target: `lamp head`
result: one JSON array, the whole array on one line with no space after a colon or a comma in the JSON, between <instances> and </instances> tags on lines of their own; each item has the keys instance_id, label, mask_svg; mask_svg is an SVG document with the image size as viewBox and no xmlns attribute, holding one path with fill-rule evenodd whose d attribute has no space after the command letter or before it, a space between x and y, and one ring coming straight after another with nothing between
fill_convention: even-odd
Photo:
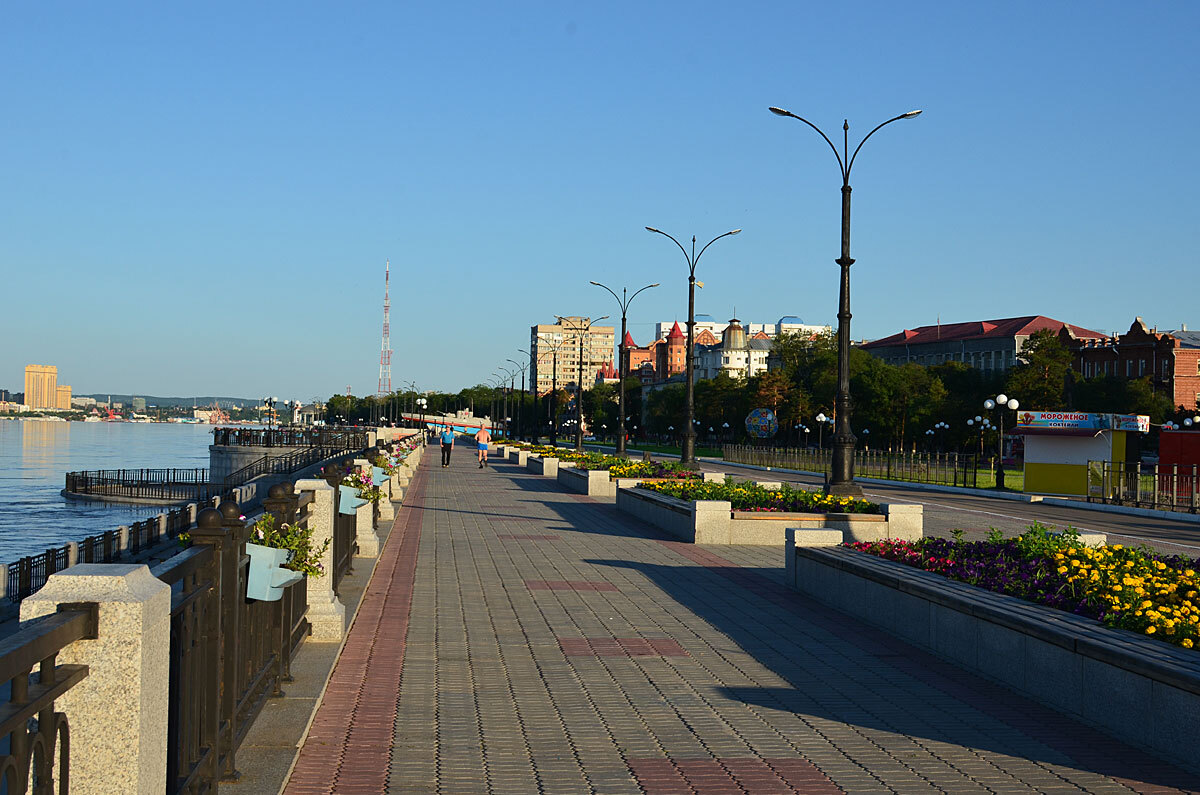
<instances>
[{"instance_id":1,"label":"lamp head","mask_svg":"<svg viewBox=\"0 0 1200 795\"><path fill-rule=\"evenodd\" d=\"M660 283L654 283L650 285L647 286L650 288L654 288L660 286Z\"/></svg>"},{"instance_id":2,"label":"lamp head","mask_svg":"<svg viewBox=\"0 0 1200 795\"><path fill-rule=\"evenodd\" d=\"M661 230L652 227L646 226L645 229L653 233L662 233Z\"/></svg>"},{"instance_id":3,"label":"lamp head","mask_svg":"<svg viewBox=\"0 0 1200 795\"><path fill-rule=\"evenodd\" d=\"M900 118L907 119L914 118L919 115L923 112L920 108L915 110L912 110L901 115Z\"/></svg>"},{"instance_id":4,"label":"lamp head","mask_svg":"<svg viewBox=\"0 0 1200 795\"><path fill-rule=\"evenodd\" d=\"M728 234L731 235L735 235L739 234L742 230L741 228L730 231Z\"/></svg>"},{"instance_id":5,"label":"lamp head","mask_svg":"<svg viewBox=\"0 0 1200 795\"><path fill-rule=\"evenodd\" d=\"M788 111L784 109L773 106L769 106L769 111L776 115L785 117L793 115Z\"/></svg>"}]
</instances>

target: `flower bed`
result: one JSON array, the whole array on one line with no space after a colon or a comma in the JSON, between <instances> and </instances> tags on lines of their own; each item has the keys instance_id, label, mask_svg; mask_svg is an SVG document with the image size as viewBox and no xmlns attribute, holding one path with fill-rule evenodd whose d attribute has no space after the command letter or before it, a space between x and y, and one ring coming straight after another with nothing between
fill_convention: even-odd
<instances>
[{"instance_id":1,"label":"flower bed","mask_svg":"<svg viewBox=\"0 0 1200 795\"><path fill-rule=\"evenodd\" d=\"M777 489L769 489L752 482L736 482L729 480L723 483L689 480L676 483L666 482L642 483L639 488L689 501L728 500L733 511L768 512L840 513L880 514L881 510L879 505L851 497L841 497L793 488L785 484Z\"/></svg>"},{"instance_id":2,"label":"flower bed","mask_svg":"<svg viewBox=\"0 0 1200 795\"><path fill-rule=\"evenodd\" d=\"M855 549L990 590L1099 620L1109 626L1133 631L1190 649L1200 643L1199 561L1179 556L1161 556L1146 548L1129 548L1121 545L1085 547L1072 530L1056 536L1037 523L1017 539L1000 539L998 532L981 542L929 537L912 542L891 540L848 544Z\"/></svg>"}]
</instances>

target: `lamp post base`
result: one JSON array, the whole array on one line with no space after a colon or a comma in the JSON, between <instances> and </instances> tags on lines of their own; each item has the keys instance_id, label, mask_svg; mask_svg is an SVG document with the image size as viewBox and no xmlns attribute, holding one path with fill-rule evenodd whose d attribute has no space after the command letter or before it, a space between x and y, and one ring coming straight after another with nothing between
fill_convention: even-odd
<instances>
[{"instance_id":1,"label":"lamp post base","mask_svg":"<svg viewBox=\"0 0 1200 795\"><path fill-rule=\"evenodd\" d=\"M840 483L828 483L825 488L825 493L832 496L863 498L863 491L856 481Z\"/></svg>"}]
</instances>

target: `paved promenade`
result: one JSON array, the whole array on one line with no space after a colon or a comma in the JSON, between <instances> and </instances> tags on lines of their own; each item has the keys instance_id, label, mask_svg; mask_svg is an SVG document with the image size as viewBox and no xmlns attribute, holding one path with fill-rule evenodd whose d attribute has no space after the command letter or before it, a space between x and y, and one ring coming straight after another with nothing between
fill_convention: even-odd
<instances>
[{"instance_id":1,"label":"paved promenade","mask_svg":"<svg viewBox=\"0 0 1200 795\"><path fill-rule=\"evenodd\" d=\"M1200 790L1197 778L798 596L783 586L780 548L697 546L675 542L617 512L612 504L562 492L554 482L505 463L478 470L471 450L457 449L449 470L428 454L398 517L285 792L290 793L705 793L858 793L1175 792Z\"/></svg>"}]
</instances>

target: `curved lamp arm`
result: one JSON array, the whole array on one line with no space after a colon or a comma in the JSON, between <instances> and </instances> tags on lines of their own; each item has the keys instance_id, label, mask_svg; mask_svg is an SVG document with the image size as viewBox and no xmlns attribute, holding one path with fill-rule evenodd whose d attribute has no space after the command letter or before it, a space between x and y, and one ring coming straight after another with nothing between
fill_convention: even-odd
<instances>
[{"instance_id":1,"label":"curved lamp arm","mask_svg":"<svg viewBox=\"0 0 1200 795\"><path fill-rule=\"evenodd\" d=\"M839 169L843 177L844 182L848 180L848 170L843 162L841 154L837 151L836 147L824 132L812 122L789 111L778 107L771 106L768 109L773 113L780 116L789 117L796 119L806 124L817 132L826 142L831 148L839 165Z\"/></svg>"},{"instance_id":2,"label":"curved lamp arm","mask_svg":"<svg viewBox=\"0 0 1200 795\"><path fill-rule=\"evenodd\" d=\"M891 123L899 120L913 118L922 113L922 110L918 109L905 113L881 123L863 138L858 145L851 157L846 169L846 178L848 180L851 169L859 151L868 139L876 132L883 127Z\"/></svg>"}]
</instances>

